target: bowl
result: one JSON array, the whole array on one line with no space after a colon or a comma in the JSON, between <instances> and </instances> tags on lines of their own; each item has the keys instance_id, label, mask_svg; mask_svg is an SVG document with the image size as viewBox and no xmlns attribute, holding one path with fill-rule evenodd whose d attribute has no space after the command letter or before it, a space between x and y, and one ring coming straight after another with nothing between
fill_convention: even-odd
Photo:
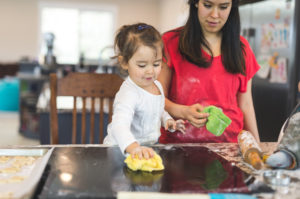
<instances>
[{"instance_id":1,"label":"bowl","mask_svg":"<svg viewBox=\"0 0 300 199\"><path fill-rule=\"evenodd\" d=\"M271 185L280 186L288 186L290 183L290 177L287 175L281 170L268 170L270 171L265 171L263 174L263 178L266 183Z\"/></svg>"}]
</instances>

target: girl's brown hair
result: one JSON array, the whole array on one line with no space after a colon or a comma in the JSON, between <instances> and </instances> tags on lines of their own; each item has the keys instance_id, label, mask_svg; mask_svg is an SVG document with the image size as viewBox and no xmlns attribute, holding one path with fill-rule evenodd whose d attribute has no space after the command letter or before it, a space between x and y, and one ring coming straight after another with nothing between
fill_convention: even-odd
<instances>
[{"instance_id":1,"label":"girl's brown hair","mask_svg":"<svg viewBox=\"0 0 300 199\"><path fill-rule=\"evenodd\" d=\"M136 23L138 24L129 25L125 25L123 26L119 29L115 38L114 46L116 53L116 54L115 58L121 56L122 56L122 62L127 63L137 50L140 45L144 45L153 48L156 52L157 48L157 45L160 45L162 49L163 48L163 44L162 39L160 34L153 26L143 23Z\"/></svg>"}]
</instances>

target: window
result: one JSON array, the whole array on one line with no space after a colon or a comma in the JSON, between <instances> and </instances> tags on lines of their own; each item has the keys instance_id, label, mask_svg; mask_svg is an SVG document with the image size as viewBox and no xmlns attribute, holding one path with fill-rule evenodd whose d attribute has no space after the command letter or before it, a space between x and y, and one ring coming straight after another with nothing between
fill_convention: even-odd
<instances>
[{"instance_id":1,"label":"window","mask_svg":"<svg viewBox=\"0 0 300 199\"><path fill-rule=\"evenodd\" d=\"M41 24L40 32L41 36L41 54L45 55L47 51L47 46L44 37L45 33L52 32L55 36L53 49L53 53L56 57L57 63L64 64L74 64L78 63L81 54L83 54L85 59L93 63L97 63L102 49L113 44L115 17L116 10L112 7L103 8L94 6L93 7L85 5L77 5L41 4L40 8Z\"/></svg>"}]
</instances>

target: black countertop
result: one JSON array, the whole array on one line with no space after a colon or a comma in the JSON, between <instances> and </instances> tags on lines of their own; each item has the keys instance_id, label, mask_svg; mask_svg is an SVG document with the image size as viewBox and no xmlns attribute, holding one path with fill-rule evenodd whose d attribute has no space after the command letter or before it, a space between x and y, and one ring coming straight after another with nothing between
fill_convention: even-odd
<instances>
[{"instance_id":1,"label":"black countertop","mask_svg":"<svg viewBox=\"0 0 300 199\"><path fill-rule=\"evenodd\" d=\"M210 149L204 146L178 146L166 145L164 146L155 146L154 149L159 153L163 160L165 167L165 171L155 172L134 172L128 169L123 161L125 158L117 147L59 147L55 148L47 166L34 198L115 198L118 191L129 191L175 193L243 193L250 194L259 191L267 192L272 190L265 186L253 189L254 177L237 167L235 162L227 160ZM233 150L235 154L238 154L238 150Z\"/></svg>"}]
</instances>

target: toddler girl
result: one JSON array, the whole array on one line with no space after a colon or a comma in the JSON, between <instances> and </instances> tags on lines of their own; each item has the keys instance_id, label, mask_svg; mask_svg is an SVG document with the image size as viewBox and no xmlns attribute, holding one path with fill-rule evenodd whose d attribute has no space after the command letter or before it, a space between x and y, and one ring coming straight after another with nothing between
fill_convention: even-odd
<instances>
[{"instance_id":1,"label":"toddler girl","mask_svg":"<svg viewBox=\"0 0 300 199\"><path fill-rule=\"evenodd\" d=\"M159 32L152 26L142 23L122 26L116 36L114 45L117 52L118 61L122 69L126 70L129 75L120 88L115 98L114 102L112 122L108 125L108 134L104 140L104 144L118 145L123 153L130 153L133 157L137 155L140 159L144 158L147 159L153 157L154 153L153 149L142 145L153 144L157 143L160 135L160 127L163 126L171 131L178 130L184 133L185 128L182 120L174 121L170 115L164 110L165 102L164 94L161 84L156 80L161 70L163 54L163 43Z\"/></svg>"}]
</instances>

